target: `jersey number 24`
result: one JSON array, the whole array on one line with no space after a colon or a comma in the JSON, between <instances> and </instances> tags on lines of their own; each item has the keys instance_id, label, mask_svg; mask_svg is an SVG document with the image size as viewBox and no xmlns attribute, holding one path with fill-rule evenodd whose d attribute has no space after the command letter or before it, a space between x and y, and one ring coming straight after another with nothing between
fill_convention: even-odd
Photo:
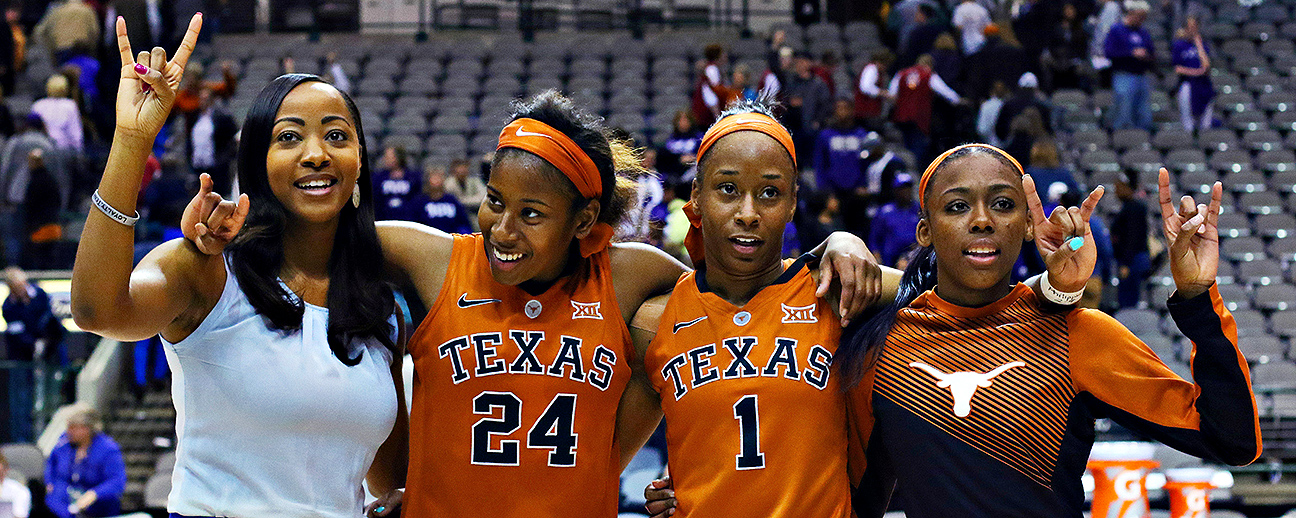
<instances>
[{"instance_id":1,"label":"jersey number 24","mask_svg":"<svg viewBox=\"0 0 1296 518\"><path fill-rule=\"evenodd\" d=\"M473 413L479 415L486 415L473 425L471 463L481 465L519 466L519 440L499 440L499 448L491 448L492 436L509 436L521 428L522 400L512 392L483 391L473 399ZM532 425L526 435L528 449L549 449L548 465L552 467L572 467L576 465L576 449L578 434L572 432L577 395L573 394L557 394L550 402L547 408Z\"/></svg>"}]
</instances>

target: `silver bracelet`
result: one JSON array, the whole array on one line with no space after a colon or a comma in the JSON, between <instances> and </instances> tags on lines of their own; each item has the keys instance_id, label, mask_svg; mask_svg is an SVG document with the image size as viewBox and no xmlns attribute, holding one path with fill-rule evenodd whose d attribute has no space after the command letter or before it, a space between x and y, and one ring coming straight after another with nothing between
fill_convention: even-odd
<instances>
[{"instance_id":1,"label":"silver bracelet","mask_svg":"<svg viewBox=\"0 0 1296 518\"><path fill-rule=\"evenodd\" d=\"M97 189L92 196L92 201L96 208L97 208L108 217L121 224L132 227L135 226L139 218L138 211L134 217L125 214L119 211L102 199Z\"/></svg>"},{"instance_id":2,"label":"silver bracelet","mask_svg":"<svg viewBox=\"0 0 1296 518\"><path fill-rule=\"evenodd\" d=\"M1068 306L1076 304L1083 297L1084 289L1074 292L1063 292L1051 285L1048 279L1048 273L1046 270L1041 276L1040 283L1042 295L1048 301L1056 305Z\"/></svg>"}]
</instances>

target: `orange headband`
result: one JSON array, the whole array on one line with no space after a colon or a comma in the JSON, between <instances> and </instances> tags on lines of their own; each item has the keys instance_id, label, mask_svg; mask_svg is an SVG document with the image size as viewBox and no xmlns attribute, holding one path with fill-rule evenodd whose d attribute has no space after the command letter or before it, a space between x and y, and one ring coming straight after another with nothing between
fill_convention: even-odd
<instances>
[{"instance_id":1,"label":"orange headband","mask_svg":"<svg viewBox=\"0 0 1296 518\"><path fill-rule=\"evenodd\" d=\"M769 116L758 113L742 113L725 117L713 125L705 134L697 151L699 161L711 146L721 138L736 131L758 131L775 139L789 153L795 170L796 166L795 150L790 133L779 123ZM685 237L684 245L694 265L700 265L704 259L704 244L701 232L701 218L697 211L696 202L691 200L682 208L690 223L690 227Z\"/></svg>"},{"instance_id":2,"label":"orange headband","mask_svg":"<svg viewBox=\"0 0 1296 518\"><path fill-rule=\"evenodd\" d=\"M1005 151L992 145L981 143L973 143L962 145L949 149L932 161L923 173L918 184L918 195L920 206L925 214L925 194L929 180L936 169L951 155L965 148L977 147L990 150L1006 158L1013 164L1020 175L1025 175L1024 170L1018 161Z\"/></svg>"},{"instance_id":3,"label":"orange headband","mask_svg":"<svg viewBox=\"0 0 1296 518\"><path fill-rule=\"evenodd\" d=\"M699 162L713 144L726 135L739 131L757 131L767 135L778 141L789 154L795 170L797 165L794 145L790 132L774 119L766 115L758 113L741 113L725 117L711 126L705 134L697 151Z\"/></svg>"},{"instance_id":4,"label":"orange headband","mask_svg":"<svg viewBox=\"0 0 1296 518\"><path fill-rule=\"evenodd\" d=\"M519 118L505 127L500 133L497 149L514 148L530 152L538 156L558 169L575 185L580 195L590 199L600 199L603 193L602 179L599 170L590 157L567 135L540 121L528 118ZM588 236L580 240L581 255L586 258L607 247L613 233L612 227L606 223L597 223Z\"/></svg>"}]
</instances>

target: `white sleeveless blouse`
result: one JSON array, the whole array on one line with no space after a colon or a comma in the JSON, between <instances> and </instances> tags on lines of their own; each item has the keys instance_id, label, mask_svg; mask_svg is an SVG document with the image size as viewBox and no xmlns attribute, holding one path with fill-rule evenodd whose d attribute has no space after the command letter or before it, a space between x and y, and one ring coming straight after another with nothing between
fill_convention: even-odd
<instances>
[{"instance_id":1,"label":"white sleeveless blouse","mask_svg":"<svg viewBox=\"0 0 1296 518\"><path fill-rule=\"evenodd\" d=\"M167 511L188 516L354 518L362 516L363 498L361 484L380 444L390 435L397 414L397 400L390 369L393 355L377 340L353 343L352 355L364 349L359 365L348 367L334 356L327 343L328 308L306 304L300 331L286 334L269 328L247 299L226 262L226 280L220 300L194 332L175 345L163 340L173 375L172 394L177 413L177 453Z\"/></svg>"}]
</instances>

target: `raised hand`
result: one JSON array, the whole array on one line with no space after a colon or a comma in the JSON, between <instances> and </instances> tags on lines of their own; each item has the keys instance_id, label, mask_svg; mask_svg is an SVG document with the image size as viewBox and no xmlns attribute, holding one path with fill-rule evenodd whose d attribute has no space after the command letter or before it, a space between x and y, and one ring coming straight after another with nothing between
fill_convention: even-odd
<instances>
[{"instance_id":1,"label":"raised hand","mask_svg":"<svg viewBox=\"0 0 1296 518\"><path fill-rule=\"evenodd\" d=\"M1158 182L1163 232L1167 243L1172 274L1179 294L1189 299L1205 292L1216 280L1219 258L1218 221L1222 199L1222 184L1218 181L1212 186L1210 204L1196 204L1191 195L1181 197L1179 211L1174 210L1169 182L1169 172L1161 167Z\"/></svg>"},{"instance_id":2,"label":"raised hand","mask_svg":"<svg viewBox=\"0 0 1296 518\"><path fill-rule=\"evenodd\" d=\"M247 194L241 194L237 203L225 200L219 194L212 192L213 182L209 174L203 173L200 177L200 190L186 207L181 219L181 227L184 237L193 242L202 253L209 255L216 255L221 253L241 230L250 209L250 203Z\"/></svg>"},{"instance_id":3,"label":"raised hand","mask_svg":"<svg viewBox=\"0 0 1296 518\"><path fill-rule=\"evenodd\" d=\"M187 31L173 58L168 60L166 51L160 47L134 55L131 48L124 19L119 16L116 21L116 34L122 64L116 106L116 127L118 132L124 135L152 140L164 125L175 99L175 93L183 76L188 61L195 47L202 23L202 16L200 12L192 18Z\"/></svg>"},{"instance_id":4,"label":"raised hand","mask_svg":"<svg viewBox=\"0 0 1296 518\"><path fill-rule=\"evenodd\" d=\"M1046 265L1051 285L1064 292L1074 292L1082 290L1095 268L1097 257L1097 249L1090 230L1089 220L1104 192L1102 185L1095 188L1080 207L1056 207L1052 214L1046 217L1035 183L1030 175L1024 175L1023 182L1029 211L1034 231L1034 241ZM1078 244L1076 238L1082 239Z\"/></svg>"}]
</instances>

